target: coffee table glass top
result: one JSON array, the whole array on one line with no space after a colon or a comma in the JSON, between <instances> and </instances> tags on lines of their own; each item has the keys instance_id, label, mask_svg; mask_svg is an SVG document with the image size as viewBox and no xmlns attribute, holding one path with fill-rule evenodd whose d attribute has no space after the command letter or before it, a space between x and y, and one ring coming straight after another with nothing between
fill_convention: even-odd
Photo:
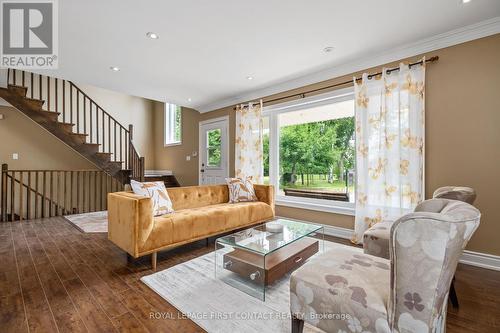
<instances>
[{"instance_id":1,"label":"coffee table glass top","mask_svg":"<svg viewBox=\"0 0 500 333\"><path fill-rule=\"evenodd\" d=\"M263 255L271 253L304 237L309 236L322 228L322 226L283 219L277 219L267 223L251 228L225 236L217 239L217 242L254 252ZM282 231L276 232L269 232L266 227L270 223L283 225Z\"/></svg>"}]
</instances>

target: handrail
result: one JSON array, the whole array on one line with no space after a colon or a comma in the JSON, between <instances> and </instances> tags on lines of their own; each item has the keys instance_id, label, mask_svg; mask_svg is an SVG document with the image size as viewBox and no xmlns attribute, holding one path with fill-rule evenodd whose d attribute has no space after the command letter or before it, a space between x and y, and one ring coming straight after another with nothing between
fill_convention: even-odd
<instances>
[{"instance_id":1,"label":"handrail","mask_svg":"<svg viewBox=\"0 0 500 333\"><path fill-rule=\"evenodd\" d=\"M128 133L128 129L126 128L122 125L116 119L103 109L90 97L77 86L71 81L67 81L85 97L91 102L96 105L97 105L98 108L111 119L117 123L124 130Z\"/></svg>"}]
</instances>

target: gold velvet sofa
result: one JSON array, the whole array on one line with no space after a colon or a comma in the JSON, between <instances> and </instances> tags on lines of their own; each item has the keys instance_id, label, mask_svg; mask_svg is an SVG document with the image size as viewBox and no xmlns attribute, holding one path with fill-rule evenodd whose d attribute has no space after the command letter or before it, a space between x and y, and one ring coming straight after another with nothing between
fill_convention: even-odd
<instances>
[{"instance_id":1,"label":"gold velvet sofa","mask_svg":"<svg viewBox=\"0 0 500 333\"><path fill-rule=\"evenodd\" d=\"M256 202L229 203L229 194L227 185L211 185L205 186L167 188L175 213L155 217L152 213L152 202L150 198L134 194L133 192L118 192L108 194L108 239L135 258L152 254L152 267L156 269L156 255L158 251L171 248L229 231L264 222L274 218L274 190L272 185L254 185L255 192L258 199Z\"/></svg>"}]
</instances>

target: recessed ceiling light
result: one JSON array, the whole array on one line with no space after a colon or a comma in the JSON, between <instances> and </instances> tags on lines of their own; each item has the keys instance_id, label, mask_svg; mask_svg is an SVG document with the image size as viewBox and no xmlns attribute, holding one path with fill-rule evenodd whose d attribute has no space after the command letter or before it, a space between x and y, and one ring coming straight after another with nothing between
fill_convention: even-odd
<instances>
[{"instance_id":1,"label":"recessed ceiling light","mask_svg":"<svg viewBox=\"0 0 500 333\"><path fill-rule=\"evenodd\" d=\"M253 80L253 76L247 76L246 79L249 80Z\"/></svg>"},{"instance_id":2,"label":"recessed ceiling light","mask_svg":"<svg viewBox=\"0 0 500 333\"><path fill-rule=\"evenodd\" d=\"M147 32L146 36L152 39L159 39L159 35L157 33L151 32Z\"/></svg>"},{"instance_id":3,"label":"recessed ceiling light","mask_svg":"<svg viewBox=\"0 0 500 333\"><path fill-rule=\"evenodd\" d=\"M190 98L188 98L187 101L190 102L193 100Z\"/></svg>"},{"instance_id":4,"label":"recessed ceiling light","mask_svg":"<svg viewBox=\"0 0 500 333\"><path fill-rule=\"evenodd\" d=\"M120 71L120 68L118 67L113 66L109 68L111 69L111 70L116 72Z\"/></svg>"},{"instance_id":5,"label":"recessed ceiling light","mask_svg":"<svg viewBox=\"0 0 500 333\"><path fill-rule=\"evenodd\" d=\"M471 0L461 0L461 3L464 4L471 2Z\"/></svg>"},{"instance_id":6,"label":"recessed ceiling light","mask_svg":"<svg viewBox=\"0 0 500 333\"><path fill-rule=\"evenodd\" d=\"M322 50L326 53L329 53L333 51L334 49L334 47L329 46L327 47L326 47Z\"/></svg>"}]
</instances>

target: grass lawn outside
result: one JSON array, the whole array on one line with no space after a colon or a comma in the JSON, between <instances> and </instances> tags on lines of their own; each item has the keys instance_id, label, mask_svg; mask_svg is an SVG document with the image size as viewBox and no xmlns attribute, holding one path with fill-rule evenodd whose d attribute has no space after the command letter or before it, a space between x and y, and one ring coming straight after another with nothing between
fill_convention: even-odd
<instances>
[{"instance_id":1,"label":"grass lawn outside","mask_svg":"<svg viewBox=\"0 0 500 333\"><path fill-rule=\"evenodd\" d=\"M334 181L333 183L329 183L326 178L324 179L323 175L309 175L310 179L309 185L307 185L306 179L306 175L304 175L304 185L302 185L300 175L297 181L293 184L289 184L285 186L280 185L280 189L285 188L307 189L316 190L320 190L336 192L340 192L345 193L345 181ZM269 184L269 177L265 175L264 180L264 184ZM353 193L354 189L353 184L349 188L349 192Z\"/></svg>"}]
</instances>

